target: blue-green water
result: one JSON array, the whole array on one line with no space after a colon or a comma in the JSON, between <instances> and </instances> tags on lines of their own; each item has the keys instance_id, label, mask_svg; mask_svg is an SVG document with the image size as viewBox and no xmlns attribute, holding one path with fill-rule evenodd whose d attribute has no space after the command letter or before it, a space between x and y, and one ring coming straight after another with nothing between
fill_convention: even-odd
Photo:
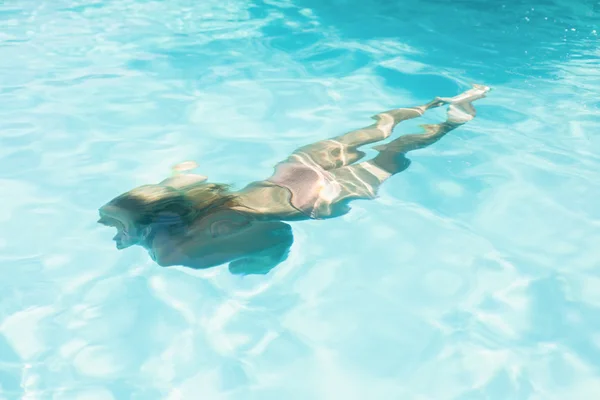
<instances>
[{"instance_id":1,"label":"blue-green water","mask_svg":"<svg viewBox=\"0 0 600 400\"><path fill-rule=\"evenodd\" d=\"M315 0L223 1L145 0L55 1L7 0L0 7L0 399L148 400L159 399L436 399L596 399L600 389L600 207L600 71L600 5L595 1L401 1ZM201 271L157 267L142 249L114 250L111 231L96 224L98 206L133 186L163 180L176 162L193 159L212 180L240 185L270 176L273 165L299 146L370 124L369 116L389 108L418 105L437 96L453 96L473 83L489 84L494 90L476 104L478 117L427 149L414 152L410 169L386 182L377 201L355 202L351 213L340 219L293 224L295 240L289 259L266 276L234 277L224 267ZM397 133L413 132L418 121L398 127ZM424 122L435 121L441 113L428 114Z\"/></svg>"}]
</instances>

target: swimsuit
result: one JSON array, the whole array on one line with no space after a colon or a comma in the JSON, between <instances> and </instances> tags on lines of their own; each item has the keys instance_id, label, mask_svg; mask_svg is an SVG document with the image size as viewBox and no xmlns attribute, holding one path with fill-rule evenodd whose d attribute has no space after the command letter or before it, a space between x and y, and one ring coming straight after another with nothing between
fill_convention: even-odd
<instances>
[{"instance_id":1,"label":"swimsuit","mask_svg":"<svg viewBox=\"0 0 600 400\"><path fill-rule=\"evenodd\" d=\"M330 207L341 191L341 187L339 183L332 174L315 163L307 157L303 157L299 154L294 154L294 161L288 161L278 164L275 168L275 173L267 181L281 187L286 188L291 194L290 203L294 208L313 219L319 219L330 215Z\"/></svg>"}]
</instances>

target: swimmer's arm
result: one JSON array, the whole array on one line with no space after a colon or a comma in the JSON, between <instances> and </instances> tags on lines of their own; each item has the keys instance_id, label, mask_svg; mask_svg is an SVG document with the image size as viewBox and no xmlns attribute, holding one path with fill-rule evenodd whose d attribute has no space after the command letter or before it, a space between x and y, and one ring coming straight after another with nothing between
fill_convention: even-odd
<instances>
[{"instance_id":1,"label":"swimmer's arm","mask_svg":"<svg viewBox=\"0 0 600 400\"><path fill-rule=\"evenodd\" d=\"M201 237L189 238L182 242L174 245L162 246L155 246L153 250L153 258L156 263L162 267L179 266L184 266L196 269L205 269L228 263L235 259L235 254L226 247L218 244L212 245Z\"/></svg>"},{"instance_id":2,"label":"swimmer's arm","mask_svg":"<svg viewBox=\"0 0 600 400\"><path fill-rule=\"evenodd\" d=\"M225 253L217 253L198 255L185 249L177 248L165 249L167 248L155 252L153 259L160 267L184 266L196 269L205 269L220 265L231 261L231 257Z\"/></svg>"},{"instance_id":3,"label":"swimmer's arm","mask_svg":"<svg viewBox=\"0 0 600 400\"><path fill-rule=\"evenodd\" d=\"M249 257L243 258L230 262L228 269L232 274L241 275L251 275L255 274L264 275L268 273L278 265L287 259L292 244L286 242L272 247Z\"/></svg>"},{"instance_id":4,"label":"swimmer's arm","mask_svg":"<svg viewBox=\"0 0 600 400\"><path fill-rule=\"evenodd\" d=\"M262 272L251 272L261 269L267 272L286 258L290 247L293 242L293 235L290 226L281 222L253 222L241 225L232 221L231 224L224 223L217 226L209 232L203 231L196 231L174 246L155 246L154 253L154 259L156 263L164 267L180 265L196 269L202 269L209 268L231 262L230 269L233 273L249 274Z\"/></svg>"},{"instance_id":5,"label":"swimmer's arm","mask_svg":"<svg viewBox=\"0 0 600 400\"><path fill-rule=\"evenodd\" d=\"M151 254L152 258L159 266L163 267L167 267L181 265L185 265L186 258L180 248L171 246L159 245L161 246L154 246Z\"/></svg>"},{"instance_id":6,"label":"swimmer's arm","mask_svg":"<svg viewBox=\"0 0 600 400\"><path fill-rule=\"evenodd\" d=\"M215 246L210 237L206 232L196 230L187 233L186 235L173 238L168 236L155 238L150 254L153 260L161 267L180 266L185 266L196 269L205 269L231 261L231 256L227 249L222 246Z\"/></svg>"}]
</instances>

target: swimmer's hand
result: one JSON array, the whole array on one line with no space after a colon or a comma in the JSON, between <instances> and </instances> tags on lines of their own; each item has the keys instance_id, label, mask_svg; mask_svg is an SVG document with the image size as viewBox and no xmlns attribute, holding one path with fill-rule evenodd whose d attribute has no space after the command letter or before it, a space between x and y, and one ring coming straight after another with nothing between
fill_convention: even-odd
<instances>
[{"instance_id":1,"label":"swimmer's hand","mask_svg":"<svg viewBox=\"0 0 600 400\"><path fill-rule=\"evenodd\" d=\"M181 173L195 169L199 166L198 165L195 161L186 161L177 164L171 168L173 176L181 174Z\"/></svg>"},{"instance_id":2,"label":"swimmer's hand","mask_svg":"<svg viewBox=\"0 0 600 400\"><path fill-rule=\"evenodd\" d=\"M187 161L178 164L172 167L172 176L160 182L160 185L168 186L173 188L178 189L200 183L204 182L208 179L205 175L185 173L198 167L197 163L193 161Z\"/></svg>"}]
</instances>

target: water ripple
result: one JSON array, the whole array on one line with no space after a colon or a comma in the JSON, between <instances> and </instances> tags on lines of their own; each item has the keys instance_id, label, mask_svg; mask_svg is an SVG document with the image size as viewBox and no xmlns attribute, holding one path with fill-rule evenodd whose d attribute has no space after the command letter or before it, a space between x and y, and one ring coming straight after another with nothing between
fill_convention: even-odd
<instances>
[{"instance_id":1,"label":"water ripple","mask_svg":"<svg viewBox=\"0 0 600 400\"><path fill-rule=\"evenodd\" d=\"M505 4L479 0L404 2L339 0L173 1L61 0L46 2L22 1L0 4L0 189L2 194L0 216L0 397L36 399L185 399L201 397L218 399L395 398L426 399L592 399L598 391L600 350L600 278L598 274L600 131L597 4L548 0L524 4ZM391 179L374 202L357 202L345 218L294 225L295 242L288 260L265 277L235 277L222 267L205 271L157 268L140 249L118 253L109 241L111 233L95 224L98 206L131 186L164 180L173 164L193 158L211 179L240 185L270 175L273 165L298 146L370 124L369 116L392 107L417 105L438 96L452 96L475 81L495 87L478 109L478 117L434 146L415 153L409 171ZM438 121L444 114L433 112L417 123ZM417 122L398 127L398 133L415 132Z\"/></svg>"}]
</instances>

